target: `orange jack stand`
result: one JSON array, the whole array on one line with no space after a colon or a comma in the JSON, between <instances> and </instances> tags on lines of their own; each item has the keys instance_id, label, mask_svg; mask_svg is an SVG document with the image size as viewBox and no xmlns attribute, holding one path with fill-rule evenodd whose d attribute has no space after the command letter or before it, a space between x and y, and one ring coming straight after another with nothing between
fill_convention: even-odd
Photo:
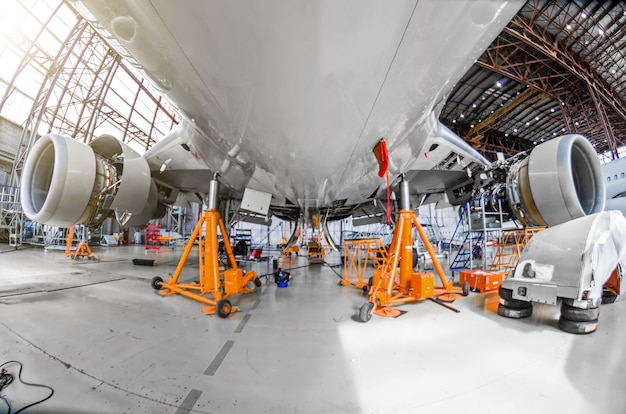
<instances>
[{"instance_id":1,"label":"orange jack stand","mask_svg":"<svg viewBox=\"0 0 626 414\"><path fill-rule=\"evenodd\" d=\"M101 260L98 256L93 253L92 252L86 240L86 229L83 225L80 242L78 243L74 252L71 251L76 225L72 225L68 230L66 238L66 245L65 256L70 257L75 260L81 257L86 257L90 259Z\"/></svg>"},{"instance_id":2,"label":"orange jack stand","mask_svg":"<svg viewBox=\"0 0 626 414\"><path fill-rule=\"evenodd\" d=\"M379 270L375 270L368 300L359 310L359 321L366 322L370 320L372 314L397 317L402 313L398 310L391 307L394 305L435 297L441 301L453 301L462 295L466 297L469 293L469 284L464 284L462 288L453 287L453 282L448 280L424 231L409 203L409 187L407 181L400 181L400 199L402 208L398 214L398 218L390 247L388 251L387 259ZM418 272L413 272L413 227L415 227L432 261L441 282L441 286L435 286L435 278L432 273ZM398 271L398 262L401 267Z\"/></svg>"},{"instance_id":3,"label":"orange jack stand","mask_svg":"<svg viewBox=\"0 0 626 414\"><path fill-rule=\"evenodd\" d=\"M172 295L177 293L208 305L201 309L206 314L216 314L225 319L229 314L238 310L227 298L234 294L243 293L253 293L252 289L245 287L252 280L256 286L261 286L261 282L255 271L249 271L244 275L243 270L238 267L224 224L219 212L213 208L203 212L185 248L174 274L169 276L167 283L159 276L152 279L151 286L162 295ZM200 278L199 283L178 283L181 273L195 242L198 242ZM220 272L218 250L218 227L221 233L230 268ZM205 294L211 294L213 299L205 298Z\"/></svg>"}]
</instances>

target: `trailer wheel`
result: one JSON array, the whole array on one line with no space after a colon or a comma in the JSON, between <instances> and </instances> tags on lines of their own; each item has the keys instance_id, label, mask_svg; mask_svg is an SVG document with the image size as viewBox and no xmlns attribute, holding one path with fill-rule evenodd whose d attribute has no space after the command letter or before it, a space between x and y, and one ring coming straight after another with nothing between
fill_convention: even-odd
<instances>
[{"instance_id":1,"label":"trailer wheel","mask_svg":"<svg viewBox=\"0 0 626 414\"><path fill-rule=\"evenodd\" d=\"M529 302L519 300L511 299L513 300L508 300L501 298L500 299L499 303L504 306L508 308L515 309L523 309L533 305Z\"/></svg>"},{"instance_id":2,"label":"trailer wheel","mask_svg":"<svg viewBox=\"0 0 626 414\"><path fill-rule=\"evenodd\" d=\"M561 316L558 323L559 329L569 333L576 334L588 334L594 332L597 328L598 320L586 321L572 321Z\"/></svg>"},{"instance_id":3,"label":"trailer wheel","mask_svg":"<svg viewBox=\"0 0 626 414\"><path fill-rule=\"evenodd\" d=\"M501 299L509 300L507 301L513 300L512 293L513 293L512 289L508 289L501 287L500 287L498 292Z\"/></svg>"},{"instance_id":4,"label":"trailer wheel","mask_svg":"<svg viewBox=\"0 0 626 414\"><path fill-rule=\"evenodd\" d=\"M257 287L261 287L262 285L262 283L259 277L258 277L254 279L254 285Z\"/></svg>"},{"instance_id":5,"label":"trailer wheel","mask_svg":"<svg viewBox=\"0 0 626 414\"><path fill-rule=\"evenodd\" d=\"M501 316L509 318L518 319L525 318L531 316L533 310L532 305L529 304L529 306L525 308L519 309L510 308L499 303L497 314Z\"/></svg>"},{"instance_id":6,"label":"trailer wheel","mask_svg":"<svg viewBox=\"0 0 626 414\"><path fill-rule=\"evenodd\" d=\"M469 294L470 288L470 284L468 282L464 282L463 286L462 287L462 295L464 296L468 296Z\"/></svg>"},{"instance_id":7,"label":"trailer wheel","mask_svg":"<svg viewBox=\"0 0 626 414\"><path fill-rule=\"evenodd\" d=\"M582 309L570 306L565 303L561 303L561 317L575 322L581 322L596 321L599 317L600 311L600 307L586 309Z\"/></svg>"},{"instance_id":8,"label":"trailer wheel","mask_svg":"<svg viewBox=\"0 0 626 414\"><path fill-rule=\"evenodd\" d=\"M163 279L161 277L157 276L153 278L152 277L151 284L152 288L156 290L161 290L162 286Z\"/></svg>"},{"instance_id":9,"label":"trailer wheel","mask_svg":"<svg viewBox=\"0 0 626 414\"><path fill-rule=\"evenodd\" d=\"M602 300L601 303L604 304L610 304L615 302L617 298L617 295L615 295L609 292L603 292Z\"/></svg>"},{"instance_id":10,"label":"trailer wheel","mask_svg":"<svg viewBox=\"0 0 626 414\"><path fill-rule=\"evenodd\" d=\"M364 323L369 321L371 318L371 312L374 306L375 305L371 302L366 302L368 303L363 304L359 312L359 320Z\"/></svg>"},{"instance_id":11,"label":"trailer wheel","mask_svg":"<svg viewBox=\"0 0 626 414\"><path fill-rule=\"evenodd\" d=\"M217 314L220 318L224 318L228 317L231 312L232 308L232 306L229 300L227 299L222 299L217 302L216 307Z\"/></svg>"}]
</instances>

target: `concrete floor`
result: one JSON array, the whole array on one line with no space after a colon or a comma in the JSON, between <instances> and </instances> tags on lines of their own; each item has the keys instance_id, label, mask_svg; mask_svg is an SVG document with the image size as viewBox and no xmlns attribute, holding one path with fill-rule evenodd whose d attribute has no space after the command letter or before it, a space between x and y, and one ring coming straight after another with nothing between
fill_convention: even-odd
<instances>
[{"instance_id":1,"label":"concrete floor","mask_svg":"<svg viewBox=\"0 0 626 414\"><path fill-rule=\"evenodd\" d=\"M254 293L233 298L242 311L223 319L201 313L202 304L181 296L160 297L149 285L153 276L173 272L183 248L162 248L153 267L133 266L132 258L145 258L143 248L130 246L94 249L106 262L66 260L62 252L31 248L0 253L0 365L16 376L23 363L21 378L26 383L46 385L55 391L49 399L21 412L30 413L306 413L624 413L626 381L626 300L603 306L597 332L579 337L557 329L558 307L536 305L531 319L509 320L493 314L496 296L473 293L453 303L459 314L426 300L401 306L407 313L395 319L375 316L366 324L355 321L358 309L366 301L358 289L337 286L338 278L329 267L318 264L308 266L305 258L285 260L280 266L291 269L293 279L288 288L278 288L270 280ZM51 395L49 388L24 384L16 379L0 393L0 413L14 412ZM193 279L197 273L197 259L192 257L182 278ZM258 273L270 273L270 262L256 264ZM338 264L338 256L326 259Z\"/></svg>"}]
</instances>

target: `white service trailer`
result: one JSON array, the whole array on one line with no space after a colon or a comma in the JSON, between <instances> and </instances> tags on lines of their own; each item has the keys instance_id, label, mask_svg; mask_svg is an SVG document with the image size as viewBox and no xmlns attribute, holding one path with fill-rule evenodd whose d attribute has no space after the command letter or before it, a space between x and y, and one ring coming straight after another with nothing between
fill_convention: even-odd
<instances>
[{"instance_id":1,"label":"white service trailer","mask_svg":"<svg viewBox=\"0 0 626 414\"><path fill-rule=\"evenodd\" d=\"M602 301L604 284L612 277L616 278L620 291L615 293L624 293L626 285L621 283L626 264L626 218L618 211L606 211L579 218L547 229L535 234L524 249L513 272L503 283L500 289L500 305L498 311L500 315L513 318L528 317L532 312L532 302L556 305L561 300L561 317L558 325L563 330L574 333L588 333L596 331L600 305Z\"/></svg>"}]
</instances>

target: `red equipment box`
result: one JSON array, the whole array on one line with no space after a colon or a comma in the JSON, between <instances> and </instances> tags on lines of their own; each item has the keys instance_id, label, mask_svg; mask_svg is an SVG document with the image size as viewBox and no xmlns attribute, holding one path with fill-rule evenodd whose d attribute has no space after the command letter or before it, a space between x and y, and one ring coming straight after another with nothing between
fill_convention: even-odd
<instances>
[{"instance_id":1,"label":"red equipment box","mask_svg":"<svg viewBox=\"0 0 626 414\"><path fill-rule=\"evenodd\" d=\"M498 289L502 283L505 273L505 272L478 270L462 270L460 273L460 284L462 285L466 282L468 282L472 290L476 290L482 293Z\"/></svg>"}]
</instances>

